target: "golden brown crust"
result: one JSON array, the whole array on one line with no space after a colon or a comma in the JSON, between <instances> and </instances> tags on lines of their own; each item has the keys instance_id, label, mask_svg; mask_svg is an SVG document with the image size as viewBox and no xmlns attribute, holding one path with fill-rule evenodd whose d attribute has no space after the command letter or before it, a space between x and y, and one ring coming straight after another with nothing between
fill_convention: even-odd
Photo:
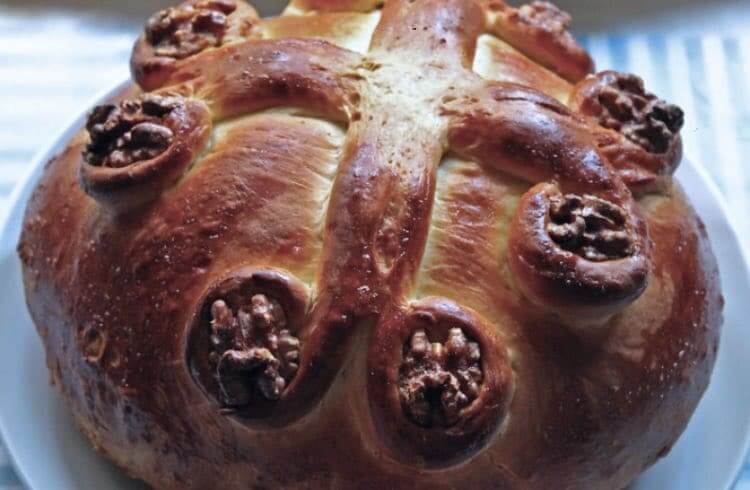
<instances>
[{"instance_id":1,"label":"golden brown crust","mask_svg":"<svg viewBox=\"0 0 750 490\"><path fill-rule=\"evenodd\" d=\"M75 419L98 449L135 476L158 488L592 488L622 488L670 449L706 388L716 353L721 313L718 273L703 227L670 175L678 161L654 160L637 142L642 135L672 136L656 121L604 121L589 102L608 79L604 74L575 86L530 61L570 45L541 36L531 48L515 35L483 45L497 11L475 0L389 0L379 11L377 2L351 1L296 1L279 20L253 21L253 35L205 42L188 37L188 55L134 74L148 95L133 87L117 98L118 108L95 109L88 126L48 165L28 206L19 252L23 262L28 305L44 343L51 376L71 406ZM583 67L573 48L555 70L572 72ZM166 109L142 108L154 96L171 100ZM134 66L144 66L143 40L135 47ZM301 39L287 39L299 25Z\"/></svg>"},{"instance_id":2,"label":"golden brown crust","mask_svg":"<svg viewBox=\"0 0 750 490\"><path fill-rule=\"evenodd\" d=\"M346 49L360 53L366 53L369 47L371 35L379 19L379 11L364 13L346 11L344 12L324 12L314 15L286 15L268 19L258 26L260 32L263 38L274 39L281 39L290 37L299 38L312 38L324 40Z\"/></svg>"},{"instance_id":3,"label":"golden brown crust","mask_svg":"<svg viewBox=\"0 0 750 490\"><path fill-rule=\"evenodd\" d=\"M342 11L355 12L365 12L370 11L384 4L383 0L292 0L289 5L289 9L308 11L338 12Z\"/></svg>"},{"instance_id":4,"label":"golden brown crust","mask_svg":"<svg viewBox=\"0 0 750 490\"><path fill-rule=\"evenodd\" d=\"M474 71L485 79L518 84L538 90L566 104L570 96L572 89L571 84L553 72L538 64L505 42L491 35L482 35L478 41L477 51L474 61Z\"/></svg>"},{"instance_id":5,"label":"golden brown crust","mask_svg":"<svg viewBox=\"0 0 750 490\"><path fill-rule=\"evenodd\" d=\"M418 56L423 59L433 58L435 64L459 64L465 67L471 67L477 38L484 28L484 18L482 9L473 2L442 2L438 0L424 0L418 4L414 2L389 2L384 5L381 19L372 37L371 49L374 53L387 52L392 56L403 52L405 56Z\"/></svg>"},{"instance_id":6,"label":"golden brown crust","mask_svg":"<svg viewBox=\"0 0 750 490\"><path fill-rule=\"evenodd\" d=\"M281 105L300 107L313 114L344 122L348 117L357 94L353 88L354 84L346 75L360 60L360 56L323 41L284 39L231 45L220 51L215 50L197 55L190 62L171 73L165 81L163 90L203 99L212 111L215 118L224 119ZM244 64L237 61L247 60Z\"/></svg>"}]
</instances>

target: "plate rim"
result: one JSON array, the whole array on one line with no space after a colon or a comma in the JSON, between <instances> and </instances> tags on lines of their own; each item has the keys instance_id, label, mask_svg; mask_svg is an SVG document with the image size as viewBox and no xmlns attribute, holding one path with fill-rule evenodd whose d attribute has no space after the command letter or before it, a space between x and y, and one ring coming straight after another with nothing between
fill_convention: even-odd
<instances>
[{"instance_id":1,"label":"plate rim","mask_svg":"<svg viewBox=\"0 0 750 490\"><path fill-rule=\"evenodd\" d=\"M23 197L30 193L30 189L41 175L37 175L41 167L63 149L65 144L83 126L83 122L91 108L100 103L115 96L133 84L129 77L96 93L76 115L70 118L66 122L43 147L34 154L22 176L16 183L7 201L7 206L0 218L0 243L4 242L9 233L12 219L17 216L21 207L20 214L22 220L29 200L21 202ZM718 186L710 176L705 168L691 156L684 155L679 166L686 166L696 173L701 182L706 188L713 203L717 206L724 225L728 228L728 237L739 254L741 270L746 277L750 277L750 250L743 249L737 226L729 213L727 204L722 196ZM7 437L8 431L5 427L4 419L0 415L0 440L6 449L8 460L23 486L30 490L36 490L29 484L31 480L18 462ZM741 475L750 451L750 429L744 435L741 451L736 454L728 490L735 487ZM716 248L708 237L712 250ZM17 237L13 237L12 243L17 242Z\"/></svg>"}]
</instances>

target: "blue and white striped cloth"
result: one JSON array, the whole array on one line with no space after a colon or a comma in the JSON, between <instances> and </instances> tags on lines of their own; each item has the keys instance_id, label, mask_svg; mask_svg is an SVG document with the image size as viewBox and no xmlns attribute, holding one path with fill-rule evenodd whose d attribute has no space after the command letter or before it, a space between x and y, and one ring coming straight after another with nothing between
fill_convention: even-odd
<instances>
[{"instance_id":1,"label":"blue and white striped cloth","mask_svg":"<svg viewBox=\"0 0 750 490\"><path fill-rule=\"evenodd\" d=\"M42 17L5 14L0 7L0 220L7 211L10 192L27 167L34 153L41 148L96 94L129 76L127 61L135 34L135 27L128 25L93 27L98 24L82 17ZM582 39L596 60L598 69L612 68L641 74L650 90L680 105L686 112L686 125L683 131L687 155L706 169L722 191L746 250L750 250L750 168L744 161L750 153L750 37L678 37L651 35L638 37L587 36ZM0 490L21 490L22 486L16 477L0 440ZM736 490L750 490L750 467L737 484Z\"/></svg>"},{"instance_id":2,"label":"blue and white striped cloth","mask_svg":"<svg viewBox=\"0 0 750 490\"><path fill-rule=\"evenodd\" d=\"M126 78L129 74L127 61L135 35L130 29L92 29L89 23L72 17L33 18L25 16L0 15L0 220L7 211L7 200L14 185L23 174L34 154L46 146L70 119L80 113L84 105L98 93Z\"/></svg>"}]
</instances>

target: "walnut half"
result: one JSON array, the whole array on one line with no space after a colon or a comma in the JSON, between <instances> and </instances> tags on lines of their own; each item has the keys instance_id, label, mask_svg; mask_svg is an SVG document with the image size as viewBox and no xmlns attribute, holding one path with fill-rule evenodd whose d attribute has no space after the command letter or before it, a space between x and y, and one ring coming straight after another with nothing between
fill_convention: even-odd
<instances>
[{"instance_id":1,"label":"walnut half","mask_svg":"<svg viewBox=\"0 0 750 490\"><path fill-rule=\"evenodd\" d=\"M108 104L95 107L89 115L86 126L91 139L84 152L84 160L91 165L115 168L121 168L137 162L151 159L166 151L174 137L172 130L163 124L163 118L180 103L174 98L151 95L144 95L143 98L123 101L116 105Z\"/></svg>"},{"instance_id":2,"label":"walnut half","mask_svg":"<svg viewBox=\"0 0 750 490\"><path fill-rule=\"evenodd\" d=\"M146 39L154 48L155 55L176 58L184 58L190 56L210 47L215 47L220 45L229 25L227 16L231 14L237 7L235 2L231 0L202 0L200 1L186 2L179 6L159 11L148 20L145 29Z\"/></svg>"},{"instance_id":3,"label":"walnut half","mask_svg":"<svg viewBox=\"0 0 750 490\"><path fill-rule=\"evenodd\" d=\"M287 328L286 315L278 302L264 294L254 294L247 303L235 312L220 298L211 304L211 352L208 360L214 365L224 404L228 407L241 407L250 404L254 397L259 395L269 400L277 400L298 370L300 341Z\"/></svg>"},{"instance_id":4,"label":"walnut half","mask_svg":"<svg viewBox=\"0 0 750 490\"><path fill-rule=\"evenodd\" d=\"M599 106L592 115L596 116L600 125L606 128L618 131L629 140L651 153L664 153L668 151L672 142L677 136L684 123L684 112L677 106L666 102L645 90L643 80L636 75L611 72L596 74L597 82L591 96L596 98L593 106Z\"/></svg>"},{"instance_id":5,"label":"walnut half","mask_svg":"<svg viewBox=\"0 0 750 490\"><path fill-rule=\"evenodd\" d=\"M375 433L387 455L402 464L418 465L422 468L441 469L461 463L483 449L498 433L498 429L506 418L513 393L513 376L504 340L495 335L494 326L479 314L446 298L432 296L410 303L407 309L399 309L386 313L374 329L367 359L367 395Z\"/></svg>"},{"instance_id":6,"label":"walnut half","mask_svg":"<svg viewBox=\"0 0 750 490\"><path fill-rule=\"evenodd\" d=\"M535 1L530 4L522 5L516 10L511 18L523 23L557 35L563 35L567 33L572 22L572 18L568 13L561 10L552 3L544 1Z\"/></svg>"},{"instance_id":7,"label":"walnut half","mask_svg":"<svg viewBox=\"0 0 750 490\"><path fill-rule=\"evenodd\" d=\"M461 328L450 328L446 343L430 342L425 331L420 329L413 333L408 343L404 346L403 359L399 375L399 395L403 410L412 421L421 427L449 427L457 422L461 410L477 398L483 375L481 367L481 355L478 343L469 341Z\"/></svg>"},{"instance_id":8,"label":"walnut half","mask_svg":"<svg viewBox=\"0 0 750 490\"><path fill-rule=\"evenodd\" d=\"M588 260L597 262L627 257L632 251L632 243L628 232L626 212L618 205L591 195L582 195L569 194L550 197L550 210L547 231L554 242L564 249L582 256Z\"/></svg>"}]
</instances>

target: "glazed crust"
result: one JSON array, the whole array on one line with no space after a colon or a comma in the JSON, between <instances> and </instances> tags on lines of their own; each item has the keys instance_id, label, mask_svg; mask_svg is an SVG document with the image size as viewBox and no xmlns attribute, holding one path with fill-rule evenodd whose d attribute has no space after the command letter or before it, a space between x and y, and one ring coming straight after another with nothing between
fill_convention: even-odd
<instances>
[{"instance_id":1,"label":"glazed crust","mask_svg":"<svg viewBox=\"0 0 750 490\"><path fill-rule=\"evenodd\" d=\"M126 109L152 95L170 101L171 110L147 121L153 134L148 152L114 156L84 154L133 148L133 123L92 115L112 137L97 146L83 129L48 165L29 203L19 248L29 308L45 346L51 375L93 445L134 476L157 488L622 488L664 454L680 435L707 385L716 354L722 307L717 267L702 224L671 175L679 160L679 136L660 128L670 150L660 155L633 143L633 134L606 127L588 104L608 75L585 78L591 64L564 29L505 32L498 17L505 4L468 0L294 1L280 18L260 21L248 5L195 0L182 9L214 9L173 39L190 44L176 47L159 34L143 35L131 58L135 85L110 102ZM640 131L640 120L622 126ZM248 383L233 397L237 381Z\"/></svg>"}]
</instances>

